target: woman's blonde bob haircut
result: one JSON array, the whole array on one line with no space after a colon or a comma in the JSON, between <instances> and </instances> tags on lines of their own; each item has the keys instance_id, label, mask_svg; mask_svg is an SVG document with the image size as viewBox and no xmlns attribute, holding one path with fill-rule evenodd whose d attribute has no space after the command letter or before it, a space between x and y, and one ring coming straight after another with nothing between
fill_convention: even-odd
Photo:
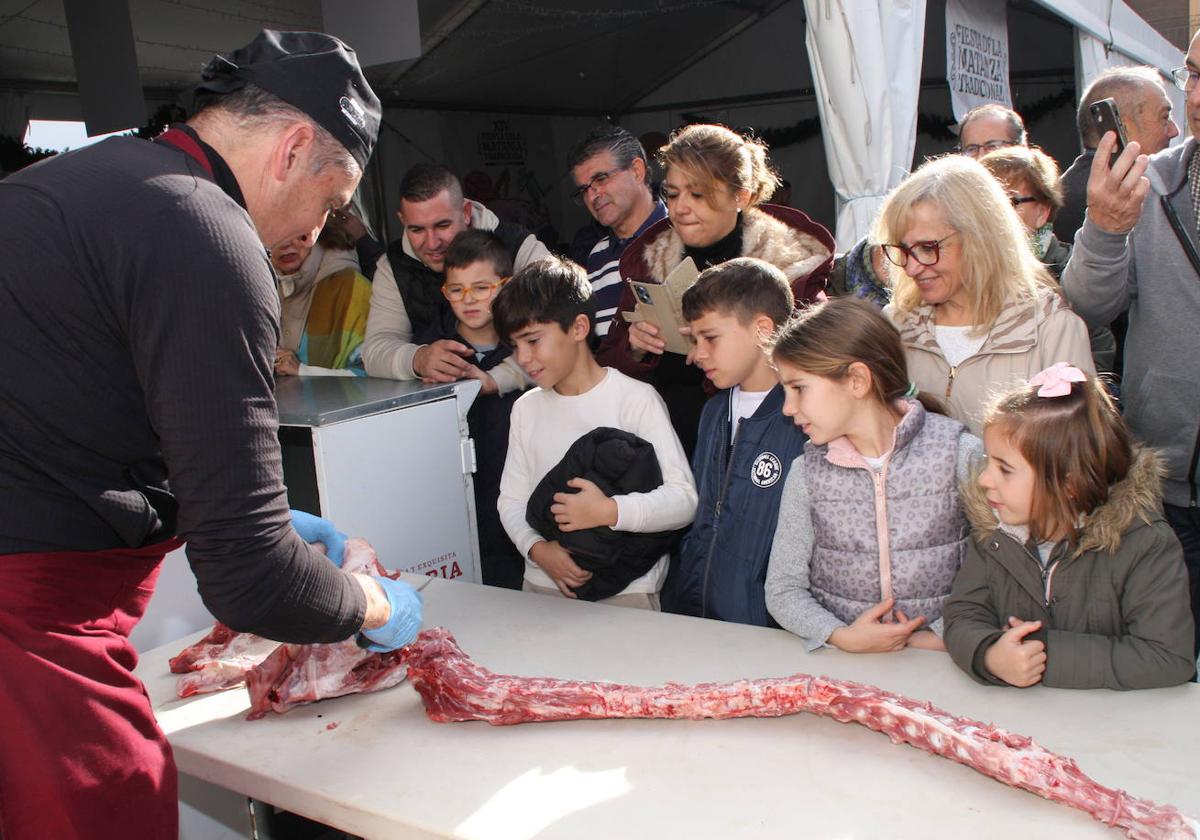
<instances>
[{"instance_id":1,"label":"woman's blonde bob haircut","mask_svg":"<svg viewBox=\"0 0 1200 840\"><path fill-rule=\"evenodd\" d=\"M962 282L972 299L972 321L979 333L989 329L1005 306L1032 300L1039 286L1053 287L1053 279L1031 250L1026 229L1013 208L1007 194L992 175L976 161L963 155L948 155L927 162L892 191L884 201L873 237L877 243L902 243L911 225L914 206L925 204L935 208L948 227L958 233L957 246L961 248ZM924 303L916 283L904 270L888 263L895 307L902 312L914 311Z\"/></svg>"}]
</instances>

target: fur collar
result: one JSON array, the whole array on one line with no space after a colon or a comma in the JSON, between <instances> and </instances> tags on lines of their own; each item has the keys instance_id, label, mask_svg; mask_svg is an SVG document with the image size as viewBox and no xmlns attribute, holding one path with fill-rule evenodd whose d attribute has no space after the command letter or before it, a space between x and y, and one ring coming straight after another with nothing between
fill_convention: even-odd
<instances>
[{"instance_id":1,"label":"fur collar","mask_svg":"<svg viewBox=\"0 0 1200 840\"><path fill-rule=\"evenodd\" d=\"M1119 546L1122 536L1140 521L1149 524L1160 516L1162 501L1162 481L1165 471L1162 459L1155 450L1136 444L1133 451L1133 459L1127 476L1110 487L1108 500L1084 519L1079 542L1072 554L1076 556L1088 551L1114 552ZM1003 530L977 481L973 479L962 490L964 508L977 540L981 542L998 530Z\"/></svg>"},{"instance_id":2,"label":"fur collar","mask_svg":"<svg viewBox=\"0 0 1200 840\"><path fill-rule=\"evenodd\" d=\"M829 256L830 250L812 235L794 228L758 209L750 208L744 212L743 227L742 256L759 258L781 269L789 281L794 281L808 274L821 265ZM651 277L660 282L685 258L684 245L674 227L668 227L644 248L644 260Z\"/></svg>"}]
</instances>

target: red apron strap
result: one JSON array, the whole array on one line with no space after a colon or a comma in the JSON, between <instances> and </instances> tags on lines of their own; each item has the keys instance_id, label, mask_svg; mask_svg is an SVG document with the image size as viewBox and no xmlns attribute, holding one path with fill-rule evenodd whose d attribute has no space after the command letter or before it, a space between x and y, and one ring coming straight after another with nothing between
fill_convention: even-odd
<instances>
[{"instance_id":1,"label":"red apron strap","mask_svg":"<svg viewBox=\"0 0 1200 840\"><path fill-rule=\"evenodd\" d=\"M94 552L36 553L0 556L0 669L4 684L0 694L0 827L3 840L29 840L48 837L101 839L178 837L177 776L170 748L156 722L143 686L132 673L138 657L127 636L144 612L154 588L164 554L182 544L174 540L148 547Z\"/></svg>"},{"instance_id":2,"label":"red apron strap","mask_svg":"<svg viewBox=\"0 0 1200 840\"><path fill-rule=\"evenodd\" d=\"M214 177L214 170L212 164L195 139L185 131L172 127L157 137L154 142L160 142L176 147L196 160L206 171L210 177Z\"/></svg>"}]
</instances>

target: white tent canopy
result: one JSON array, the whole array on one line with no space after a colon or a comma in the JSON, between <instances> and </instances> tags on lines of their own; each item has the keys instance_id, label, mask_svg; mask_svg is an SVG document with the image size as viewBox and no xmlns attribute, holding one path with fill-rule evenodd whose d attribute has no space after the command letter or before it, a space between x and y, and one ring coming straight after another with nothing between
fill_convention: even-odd
<instances>
[{"instance_id":1,"label":"white tent canopy","mask_svg":"<svg viewBox=\"0 0 1200 840\"><path fill-rule=\"evenodd\" d=\"M837 195L837 240L839 250L847 250L867 231L884 196L906 176L914 153L921 64L911 59L923 53L926 0L876 0L872 2L833 0L805 0L807 23L806 40L815 86L829 173Z\"/></svg>"},{"instance_id":2,"label":"white tent canopy","mask_svg":"<svg viewBox=\"0 0 1200 840\"><path fill-rule=\"evenodd\" d=\"M846 250L868 232L883 195L906 175L915 147L917 104L922 67L911 58L923 54L926 0L804 0L807 17L807 42L817 93L830 176L838 196L836 233L839 250ZM1109 66L1131 63L1151 65L1165 74L1183 63L1182 53L1120 0L1036 0L1077 29L1077 90ZM1180 90L1166 84L1177 114L1182 114L1184 103Z\"/></svg>"},{"instance_id":3,"label":"white tent canopy","mask_svg":"<svg viewBox=\"0 0 1200 840\"><path fill-rule=\"evenodd\" d=\"M1180 51L1119 0L1110 4L1083 3L1078 0L1038 0L1077 27L1077 53L1076 72L1077 90L1081 92L1100 72L1112 67L1144 64L1158 69L1163 75L1167 93L1177 119L1184 113L1186 96L1173 83L1169 75L1171 70L1184 64ZM1098 5L1104 6L1104 15L1092 8ZM1175 141L1181 142L1186 132Z\"/></svg>"},{"instance_id":4,"label":"white tent canopy","mask_svg":"<svg viewBox=\"0 0 1200 840\"><path fill-rule=\"evenodd\" d=\"M562 152L593 121L607 114L640 131L665 130L698 114L740 125L786 129L812 117L807 90L815 89L828 172L836 196L837 240L843 249L865 234L884 194L907 174L917 143L916 123L922 76L939 72L922 66L921 55L934 60L942 45L924 45L928 10L942 8L937 0L710 0L654 4L615 0L588 5L579 0L420 0L424 55L369 70L373 85L402 116L404 140L392 143L395 169L417 157L446 157L446 148L474 149L472 114L527 115L555 123L529 130L532 162L547 161L536 188L560 200ZM128 0L135 30L139 70L151 109L174 98L211 54L248 40L260 26L307 29L321 26L321 0L221 0L228 14L207 14L198 3ZM77 87L62 0L0 0L0 65L0 134L20 136L27 119L79 119ZM1182 64L1181 53L1120 0L1032 0L1058 20L1046 29L1076 29L1077 90L1105 67L1131 60L1167 71ZM808 204L829 219L829 191L822 174L812 172L807 136L780 147L776 163L787 160ZM803 70L793 37L804 25L810 62ZM1024 2L1014 4L1025 28L1038 25ZM746 56L743 43L767 43L766 51ZM761 33L785 31L791 40L781 44ZM1169 87L1178 115L1183 113L1183 96ZM564 198L561 220L577 220ZM1065 65L1069 58L1056 46L1055 60Z\"/></svg>"}]
</instances>

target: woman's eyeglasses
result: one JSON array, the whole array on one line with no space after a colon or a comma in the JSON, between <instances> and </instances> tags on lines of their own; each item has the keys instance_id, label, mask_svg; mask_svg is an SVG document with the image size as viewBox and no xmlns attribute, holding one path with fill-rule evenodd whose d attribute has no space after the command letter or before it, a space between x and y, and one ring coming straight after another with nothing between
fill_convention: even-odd
<instances>
[{"instance_id":1,"label":"woman's eyeglasses","mask_svg":"<svg viewBox=\"0 0 1200 840\"><path fill-rule=\"evenodd\" d=\"M475 283L468 285L453 283L442 284L441 290L446 299L452 302L459 302L469 298L476 301L485 301L490 299L495 295L499 288L505 284L509 278L503 278L492 283Z\"/></svg>"},{"instance_id":2,"label":"woman's eyeglasses","mask_svg":"<svg viewBox=\"0 0 1200 840\"><path fill-rule=\"evenodd\" d=\"M1037 196L1025 196L1013 195L1009 197L1013 208L1017 208L1021 205L1027 203L1036 202L1040 200Z\"/></svg>"},{"instance_id":3,"label":"woman's eyeglasses","mask_svg":"<svg viewBox=\"0 0 1200 840\"><path fill-rule=\"evenodd\" d=\"M918 242L911 245L905 245L901 243L887 243L880 246L885 257L893 264L901 268L905 267L909 258L915 259L919 264L926 266L933 266L940 260L941 244L959 233L956 231L939 240Z\"/></svg>"}]
</instances>

